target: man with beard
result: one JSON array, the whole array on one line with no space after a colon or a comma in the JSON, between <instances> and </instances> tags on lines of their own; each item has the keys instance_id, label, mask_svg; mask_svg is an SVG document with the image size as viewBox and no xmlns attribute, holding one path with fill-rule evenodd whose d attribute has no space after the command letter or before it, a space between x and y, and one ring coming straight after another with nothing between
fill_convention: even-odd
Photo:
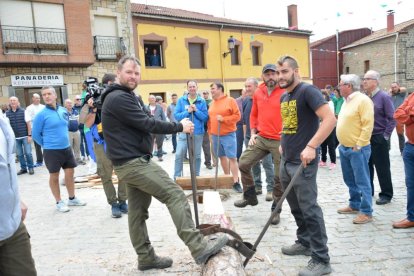
<instances>
[{"instance_id":1,"label":"man with beard","mask_svg":"<svg viewBox=\"0 0 414 276\"><path fill-rule=\"evenodd\" d=\"M189 133L193 131L195 125L187 118L183 119L180 123L157 120L147 112L140 97L137 97L133 91L138 85L140 78L141 67L139 62L135 57L123 56L118 63L116 83L110 86L102 95L102 117L103 129L111 129L103 133L107 144L107 156L112 162L119 181L124 182L127 187L127 191L129 203L128 221L131 241L138 256L138 270L159 269L170 267L174 261L170 258L157 256L150 242L145 221L149 218L148 210L153 196L167 206L179 236L188 247L197 264L204 264L210 256L218 252L226 243L228 239L226 235L220 235L214 240L205 241L201 233L195 228L192 218L189 204L183 191L169 176L162 168L151 160L152 144L152 138L151 133L160 134L168 134L180 132Z\"/></svg>"},{"instance_id":2,"label":"man with beard","mask_svg":"<svg viewBox=\"0 0 414 276\"><path fill-rule=\"evenodd\" d=\"M289 56L282 56L277 63L277 74L279 87L287 91L281 96L281 110L283 125L280 150L282 157L280 165L280 179L285 190L302 162L303 170L297 177L292 190L286 197L298 227L297 232L297 240L292 246L282 247L282 253L289 255L301 255L312 256L307 267L300 271L299 275L323 275L331 272L330 259L328 252L326 231L322 211L317 202L317 186L316 179L318 167L318 163L316 158L319 145L325 140L332 131L336 122L335 116L324 99L320 90L313 86L300 81L299 71L297 61Z\"/></svg>"},{"instance_id":3,"label":"man with beard","mask_svg":"<svg viewBox=\"0 0 414 276\"><path fill-rule=\"evenodd\" d=\"M250 116L250 134L249 147L244 151L240 159L239 168L244 189L243 199L234 202L235 207L246 207L248 204L253 206L258 204L252 173L252 166L271 153L273 157L274 167L274 186L268 190L266 200L271 201L273 193L275 200L279 200L282 194L282 187L279 178L280 155L279 151L280 141L280 135L282 128L282 120L280 114L280 98L284 91L277 85L276 76L276 66L273 64L268 64L263 67L262 74L263 83L259 85L253 96L253 101ZM278 224L280 220L279 213L271 223Z\"/></svg>"}]
</instances>

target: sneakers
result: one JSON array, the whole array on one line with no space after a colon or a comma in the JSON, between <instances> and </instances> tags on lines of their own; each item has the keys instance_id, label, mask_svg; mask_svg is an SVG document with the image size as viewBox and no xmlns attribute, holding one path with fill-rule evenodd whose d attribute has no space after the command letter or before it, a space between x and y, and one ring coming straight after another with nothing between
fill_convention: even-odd
<instances>
[{"instance_id":1,"label":"sneakers","mask_svg":"<svg viewBox=\"0 0 414 276\"><path fill-rule=\"evenodd\" d=\"M255 187L256 195L261 195L262 193L262 187Z\"/></svg>"},{"instance_id":2,"label":"sneakers","mask_svg":"<svg viewBox=\"0 0 414 276\"><path fill-rule=\"evenodd\" d=\"M365 224L371 222L372 222L373 219L372 216L371 216L364 214L359 214L353 221L354 224Z\"/></svg>"},{"instance_id":3,"label":"sneakers","mask_svg":"<svg viewBox=\"0 0 414 276\"><path fill-rule=\"evenodd\" d=\"M336 164L334 163L330 163L329 168L329 170L332 170L336 168Z\"/></svg>"},{"instance_id":4,"label":"sneakers","mask_svg":"<svg viewBox=\"0 0 414 276\"><path fill-rule=\"evenodd\" d=\"M299 276L316 276L325 275L331 273L332 271L330 264L328 263L321 262L313 259L311 259L306 267L299 272Z\"/></svg>"},{"instance_id":5,"label":"sneakers","mask_svg":"<svg viewBox=\"0 0 414 276\"><path fill-rule=\"evenodd\" d=\"M243 190L241 186L238 182L237 182L233 184L233 190L237 192L238 193L243 193Z\"/></svg>"},{"instance_id":6,"label":"sneakers","mask_svg":"<svg viewBox=\"0 0 414 276\"><path fill-rule=\"evenodd\" d=\"M282 253L286 255L292 255L290 256L296 255L300 255L311 256L311 249L299 243L296 243L290 246L286 246L281 248Z\"/></svg>"},{"instance_id":7,"label":"sneakers","mask_svg":"<svg viewBox=\"0 0 414 276\"><path fill-rule=\"evenodd\" d=\"M326 162L320 161L319 163L319 167L327 167L327 166Z\"/></svg>"},{"instance_id":8,"label":"sneakers","mask_svg":"<svg viewBox=\"0 0 414 276\"><path fill-rule=\"evenodd\" d=\"M21 169L18 173L17 171L17 175L27 174L25 173L27 173L27 170L25 169Z\"/></svg>"},{"instance_id":9,"label":"sneakers","mask_svg":"<svg viewBox=\"0 0 414 276\"><path fill-rule=\"evenodd\" d=\"M119 208L122 213L127 214L128 212L128 204L124 201L120 201L119 204Z\"/></svg>"},{"instance_id":10,"label":"sneakers","mask_svg":"<svg viewBox=\"0 0 414 276\"><path fill-rule=\"evenodd\" d=\"M111 208L112 214L112 218L121 218L122 216L122 215L119 204L117 203L113 203Z\"/></svg>"},{"instance_id":11,"label":"sneakers","mask_svg":"<svg viewBox=\"0 0 414 276\"><path fill-rule=\"evenodd\" d=\"M216 239L212 240L208 240L208 242L206 248L201 252L199 256L195 257L195 260L198 265L201 265L207 262L207 261L210 257L211 256L217 253L218 253L218 251L225 246L228 240L228 238L226 234L217 237Z\"/></svg>"},{"instance_id":12,"label":"sneakers","mask_svg":"<svg viewBox=\"0 0 414 276\"><path fill-rule=\"evenodd\" d=\"M167 268L172 266L173 261L171 258L167 257L163 257L155 256L155 258L153 261L153 262L145 264L146 263L140 263L139 261L138 268L141 271L152 269L162 269Z\"/></svg>"},{"instance_id":13,"label":"sneakers","mask_svg":"<svg viewBox=\"0 0 414 276\"><path fill-rule=\"evenodd\" d=\"M273 193L270 191L268 191L265 198L266 201L273 201Z\"/></svg>"},{"instance_id":14,"label":"sneakers","mask_svg":"<svg viewBox=\"0 0 414 276\"><path fill-rule=\"evenodd\" d=\"M69 199L68 202L68 206L84 206L88 203L82 201L79 199L75 197L74 199Z\"/></svg>"},{"instance_id":15,"label":"sneakers","mask_svg":"<svg viewBox=\"0 0 414 276\"><path fill-rule=\"evenodd\" d=\"M35 167L39 167L43 166L43 163L42 162L38 162L33 166Z\"/></svg>"},{"instance_id":16,"label":"sneakers","mask_svg":"<svg viewBox=\"0 0 414 276\"><path fill-rule=\"evenodd\" d=\"M360 211L355 209L354 209L349 206L343 208L341 208L336 211L340 214L356 214Z\"/></svg>"},{"instance_id":17,"label":"sneakers","mask_svg":"<svg viewBox=\"0 0 414 276\"><path fill-rule=\"evenodd\" d=\"M69 212L70 210L67 205L63 200L60 200L56 205L57 210L60 212Z\"/></svg>"}]
</instances>

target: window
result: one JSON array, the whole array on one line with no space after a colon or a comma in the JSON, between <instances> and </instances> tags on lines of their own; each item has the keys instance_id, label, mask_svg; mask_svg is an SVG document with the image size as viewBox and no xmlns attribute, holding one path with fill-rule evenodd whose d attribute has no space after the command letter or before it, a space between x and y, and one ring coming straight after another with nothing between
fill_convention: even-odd
<instances>
[{"instance_id":1,"label":"window","mask_svg":"<svg viewBox=\"0 0 414 276\"><path fill-rule=\"evenodd\" d=\"M188 44L189 52L190 68L194 69L201 68L205 68L204 51L204 44L200 43L190 43Z\"/></svg>"},{"instance_id":2,"label":"window","mask_svg":"<svg viewBox=\"0 0 414 276\"><path fill-rule=\"evenodd\" d=\"M346 74L349 74L350 70L349 66L347 66L345 72L346 70Z\"/></svg>"},{"instance_id":3,"label":"window","mask_svg":"<svg viewBox=\"0 0 414 276\"><path fill-rule=\"evenodd\" d=\"M230 90L230 95L231 97L236 99L237 98L241 96L242 92L242 90L240 89L232 89L234 90Z\"/></svg>"},{"instance_id":4,"label":"window","mask_svg":"<svg viewBox=\"0 0 414 276\"><path fill-rule=\"evenodd\" d=\"M158 41L144 41L145 62L145 66L156 67L164 67L163 58L163 53L162 42Z\"/></svg>"},{"instance_id":5,"label":"window","mask_svg":"<svg viewBox=\"0 0 414 276\"><path fill-rule=\"evenodd\" d=\"M3 0L0 3L0 16L3 44L7 53L35 53L40 54L44 53L55 54L59 54L66 53L67 49L66 35L63 5L59 4L42 3L36 2Z\"/></svg>"},{"instance_id":6,"label":"window","mask_svg":"<svg viewBox=\"0 0 414 276\"><path fill-rule=\"evenodd\" d=\"M256 46L252 46L252 62L253 66L261 65L260 64L260 56L259 58L260 47Z\"/></svg>"},{"instance_id":7,"label":"window","mask_svg":"<svg viewBox=\"0 0 414 276\"><path fill-rule=\"evenodd\" d=\"M365 60L364 63L364 73L365 73L370 70L370 61L369 60Z\"/></svg>"},{"instance_id":8,"label":"window","mask_svg":"<svg viewBox=\"0 0 414 276\"><path fill-rule=\"evenodd\" d=\"M95 55L97 60L115 60L126 52L126 47L124 43L123 38L118 35L118 26L116 17L104 16L95 15L94 20L94 47Z\"/></svg>"},{"instance_id":9,"label":"window","mask_svg":"<svg viewBox=\"0 0 414 276\"><path fill-rule=\"evenodd\" d=\"M240 47L239 45L235 45L235 46L232 52L231 53L231 64L234 65L240 65L239 52Z\"/></svg>"}]
</instances>

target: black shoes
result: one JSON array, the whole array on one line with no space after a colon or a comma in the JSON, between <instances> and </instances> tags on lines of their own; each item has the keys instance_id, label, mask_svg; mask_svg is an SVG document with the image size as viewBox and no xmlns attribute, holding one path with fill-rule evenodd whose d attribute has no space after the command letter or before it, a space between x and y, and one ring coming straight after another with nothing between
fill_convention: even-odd
<instances>
[{"instance_id":1,"label":"black shoes","mask_svg":"<svg viewBox=\"0 0 414 276\"><path fill-rule=\"evenodd\" d=\"M243 198L234 202L234 206L237 207L242 208L248 206L246 205L250 205L254 206L258 204L258 201L255 188L256 187L252 186L248 188L247 189L243 194Z\"/></svg>"},{"instance_id":2,"label":"black shoes","mask_svg":"<svg viewBox=\"0 0 414 276\"><path fill-rule=\"evenodd\" d=\"M311 256L312 253L310 248L306 247L299 243L296 243L290 246L285 246L281 248L281 250L283 254L292 256L296 255L300 255Z\"/></svg>"},{"instance_id":3,"label":"black shoes","mask_svg":"<svg viewBox=\"0 0 414 276\"><path fill-rule=\"evenodd\" d=\"M18 173L17 171L17 175L27 174L25 173L27 173L27 170L25 169L21 169Z\"/></svg>"},{"instance_id":4,"label":"black shoes","mask_svg":"<svg viewBox=\"0 0 414 276\"><path fill-rule=\"evenodd\" d=\"M243 193L243 190L241 186L238 182L237 182L233 184L233 190L237 192L238 193Z\"/></svg>"},{"instance_id":5,"label":"black shoes","mask_svg":"<svg viewBox=\"0 0 414 276\"><path fill-rule=\"evenodd\" d=\"M32 175L34 174L34 172L33 168L29 168L29 174Z\"/></svg>"},{"instance_id":6,"label":"black shoes","mask_svg":"<svg viewBox=\"0 0 414 276\"><path fill-rule=\"evenodd\" d=\"M217 237L216 239L212 240L208 240L207 246L199 256L195 257L195 260L198 265L201 265L207 262L208 259L213 255L219 252L226 244L228 240L228 238L226 234Z\"/></svg>"},{"instance_id":7,"label":"black shoes","mask_svg":"<svg viewBox=\"0 0 414 276\"><path fill-rule=\"evenodd\" d=\"M379 205L383 205L388 204L392 201L389 199L385 199L387 198L380 197L380 198L376 200L376 204Z\"/></svg>"},{"instance_id":8,"label":"black shoes","mask_svg":"<svg viewBox=\"0 0 414 276\"><path fill-rule=\"evenodd\" d=\"M271 221L272 226L273 225L276 225L280 223L280 213L279 213L273 217Z\"/></svg>"},{"instance_id":9,"label":"black shoes","mask_svg":"<svg viewBox=\"0 0 414 276\"><path fill-rule=\"evenodd\" d=\"M210 170L214 168L210 165L212 164L208 164L207 163L206 168Z\"/></svg>"},{"instance_id":10,"label":"black shoes","mask_svg":"<svg viewBox=\"0 0 414 276\"><path fill-rule=\"evenodd\" d=\"M155 256L154 260L150 263L140 263L139 261L138 268L141 271L152 269L162 269L167 268L172 266L173 261L171 258L167 257L163 257Z\"/></svg>"}]
</instances>

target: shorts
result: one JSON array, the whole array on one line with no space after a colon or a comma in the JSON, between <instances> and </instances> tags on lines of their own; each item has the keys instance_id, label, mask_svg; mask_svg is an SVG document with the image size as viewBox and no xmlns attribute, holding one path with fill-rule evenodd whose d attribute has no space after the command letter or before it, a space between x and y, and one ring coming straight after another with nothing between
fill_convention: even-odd
<instances>
[{"instance_id":1,"label":"shorts","mask_svg":"<svg viewBox=\"0 0 414 276\"><path fill-rule=\"evenodd\" d=\"M231 133L219 137L219 144L220 142L218 157L222 157L224 156L228 158L237 158L237 149L236 132L231 132ZM217 149L218 143L217 145L218 140L218 136L216 135L212 135L212 139L213 143L214 153L217 154Z\"/></svg>"},{"instance_id":2,"label":"shorts","mask_svg":"<svg viewBox=\"0 0 414 276\"><path fill-rule=\"evenodd\" d=\"M49 173L56 173L60 171L60 169L75 168L77 165L71 147L69 147L65 149L44 149L43 151L44 161Z\"/></svg>"}]
</instances>

